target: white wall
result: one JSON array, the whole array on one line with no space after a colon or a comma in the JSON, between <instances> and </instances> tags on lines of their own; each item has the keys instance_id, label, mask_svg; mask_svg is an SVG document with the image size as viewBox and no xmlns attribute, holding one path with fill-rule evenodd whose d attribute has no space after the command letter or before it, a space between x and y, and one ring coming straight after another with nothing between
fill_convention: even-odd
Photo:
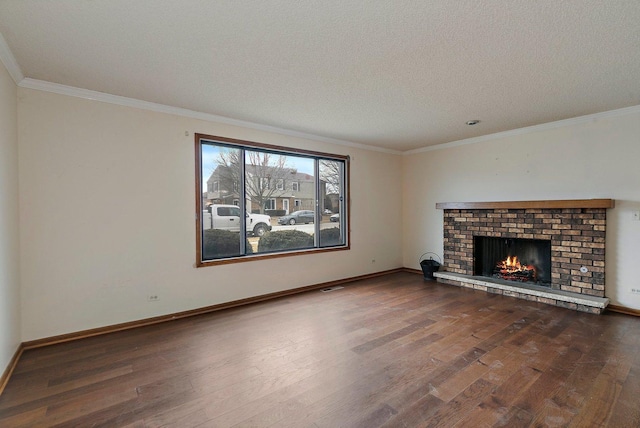
<instances>
[{"instance_id":1,"label":"white wall","mask_svg":"<svg viewBox=\"0 0 640 428\"><path fill-rule=\"evenodd\" d=\"M253 296L401 267L402 263L402 232L399 215L402 198L401 156L346 147L87 100L29 89L20 88L18 105L21 224L20 230L23 307L22 341L26 341L227 302ZM340 154L351 155L351 250L195 269L194 186L194 132ZM147 294L157 294L161 300L150 303L146 301Z\"/></svg>"},{"instance_id":2,"label":"white wall","mask_svg":"<svg viewBox=\"0 0 640 428\"><path fill-rule=\"evenodd\" d=\"M18 146L17 123L17 87L0 61L0 374L2 374L16 351L21 341L20 332L20 309L19 264L18 256L19 248L18 229L19 225L18 214Z\"/></svg>"},{"instance_id":3,"label":"white wall","mask_svg":"<svg viewBox=\"0 0 640 428\"><path fill-rule=\"evenodd\" d=\"M600 117L584 123L576 123L558 128L490 140L485 142L435 150L404 156L403 163L404 266L418 268L419 255L429 250L443 255L443 211L434 209L437 202L611 198L615 200L615 208L607 212L606 267L606 295L616 304L640 310L640 295L631 293L631 288L640 288L638 269L638 256L640 252L640 222L632 221L632 211L640 209L640 111L636 109L618 116Z\"/></svg>"}]
</instances>

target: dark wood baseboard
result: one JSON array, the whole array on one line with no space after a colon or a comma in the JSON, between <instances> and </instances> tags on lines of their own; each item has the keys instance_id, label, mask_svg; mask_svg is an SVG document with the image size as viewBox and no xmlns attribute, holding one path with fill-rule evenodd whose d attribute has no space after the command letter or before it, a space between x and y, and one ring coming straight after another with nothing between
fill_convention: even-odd
<instances>
[{"instance_id":1,"label":"dark wood baseboard","mask_svg":"<svg viewBox=\"0 0 640 428\"><path fill-rule=\"evenodd\" d=\"M623 306L611 304L610 304L605 308L608 310L612 312L620 313L624 314L629 315L640 317L640 310L630 308Z\"/></svg>"},{"instance_id":2,"label":"dark wood baseboard","mask_svg":"<svg viewBox=\"0 0 640 428\"><path fill-rule=\"evenodd\" d=\"M4 371L0 377L0 396L5 388L19 360L19 359L23 352L24 348L23 344L20 344L17 349L9 363L7 367Z\"/></svg>"},{"instance_id":3,"label":"dark wood baseboard","mask_svg":"<svg viewBox=\"0 0 640 428\"><path fill-rule=\"evenodd\" d=\"M250 304L314 290L348 283L360 280L368 279L398 272L404 271L403 267L395 269L368 274L332 281L317 284L248 298L186 311L124 323L55 336L24 342L21 349L33 349L105 334L156 324L213 312L244 305Z\"/></svg>"},{"instance_id":4,"label":"dark wood baseboard","mask_svg":"<svg viewBox=\"0 0 640 428\"><path fill-rule=\"evenodd\" d=\"M403 268L402 269L403 272L412 273L416 274L423 275L423 273L421 270L410 268L405 268L407 267Z\"/></svg>"}]
</instances>

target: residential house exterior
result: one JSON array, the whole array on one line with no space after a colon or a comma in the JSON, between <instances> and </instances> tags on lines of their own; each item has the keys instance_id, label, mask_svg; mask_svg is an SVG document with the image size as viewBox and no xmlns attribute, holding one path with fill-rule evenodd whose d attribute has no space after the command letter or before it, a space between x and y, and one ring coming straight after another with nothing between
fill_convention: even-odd
<instances>
[{"instance_id":1,"label":"residential house exterior","mask_svg":"<svg viewBox=\"0 0 640 428\"><path fill-rule=\"evenodd\" d=\"M292 168L262 168L254 173L250 172L257 169L250 165L246 165L247 175L252 182L246 182L247 201L246 202L247 210L253 212L262 212L275 215L285 215L297 210L315 210L315 176L300 172ZM240 187L236 180L232 179L231 168L223 165L218 165L207 181L207 191L203 193L204 205L217 204L226 204L239 205L240 199ZM321 193L325 193L325 184L321 182Z\"/></svg>"}]
</instances>

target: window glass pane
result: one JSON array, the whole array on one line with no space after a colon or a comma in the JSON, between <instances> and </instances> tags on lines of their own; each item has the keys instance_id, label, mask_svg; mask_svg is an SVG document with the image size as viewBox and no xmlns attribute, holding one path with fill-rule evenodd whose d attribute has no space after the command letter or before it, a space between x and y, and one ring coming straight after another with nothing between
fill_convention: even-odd
<instances>
[{"instance_id":1,"label":"window glass pane","mask_svg":"<svg viewBox=\"0 0 640 428\"><path fill-rule=\"evenodd\" d=\"M207 207L202 216L202 260L208 260L238 256L243 254L240 237L242 228L239 208L233 204L234 200L238 200L240 196L234 184L239 180L241 173L238 161L241 156L241 150L222 146L203 144L201 153L202 163L202 182L206 190L203 194L203 207Z\"/></svg>"},{"instance_id":2,"label":"window glass pane","mask_svg":"<svg viewBox=\"0 0 640 428\"><path fill-rule=\"evenodd\" d=\"M344 162L340 161L322 159L319 160L320 182L320 204L322 211L322 221L320 227L320 234L319 245L322 247L345 245L345 236L344 229L345 219L343 206L344 184Z\"/></svg>"},{"instance_id":3,"label":"window glass pane","mask_svg":"<svg viewBox=\"0 0 640 428\"><path fill-rule=\"evenodd\" d=\"M272 219L273 228L270 232L258 240L256 249L258 253L265 253L310 248L314 248L315 203L316 199L314 169L315 161L311 158L286 154L247 150L246 155L245 178L246 197L250 204L251 212L269 215ZM294 196L299 203L294 212L289 212L288 207L294 205ZM297 183L297 190L294 195L291 183Z\"/></svg>"}]
</instances>

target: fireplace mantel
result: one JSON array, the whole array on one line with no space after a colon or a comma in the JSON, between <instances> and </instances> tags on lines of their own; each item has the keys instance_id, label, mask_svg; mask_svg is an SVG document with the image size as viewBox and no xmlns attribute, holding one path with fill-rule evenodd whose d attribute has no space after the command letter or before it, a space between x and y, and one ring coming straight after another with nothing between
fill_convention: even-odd
<instances>
[{"instance_id":1,"label":"fireplace mantel","mask_svg":"<svg viewBox=\"0 0 640 428\"><path fill-rule=\"evenodd\" d=\"M436 203L436 209L529 209L561 209L584 208L614 208L614 199L577 199L575 200L548 200L526 201L508 201L486 202L442 202Z\"/></svg>"}]
</instances>

